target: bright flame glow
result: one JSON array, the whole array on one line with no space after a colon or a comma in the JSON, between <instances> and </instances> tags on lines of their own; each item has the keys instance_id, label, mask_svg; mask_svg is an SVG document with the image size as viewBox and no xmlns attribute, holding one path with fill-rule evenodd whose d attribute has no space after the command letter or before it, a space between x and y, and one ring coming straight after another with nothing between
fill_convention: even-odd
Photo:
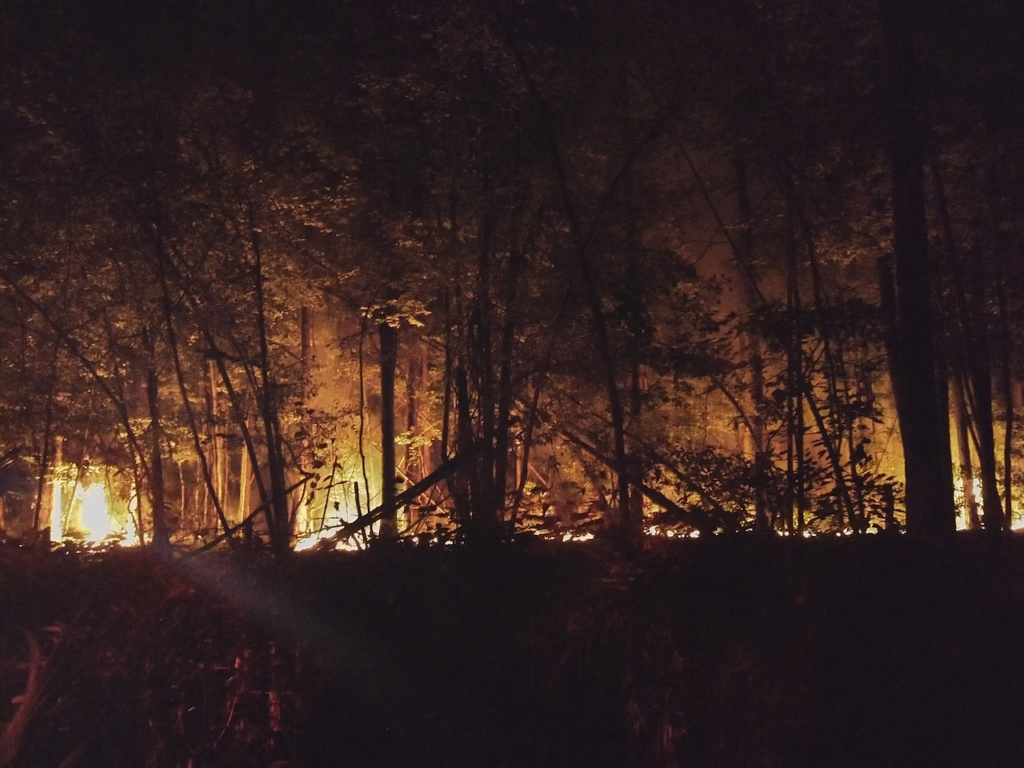
<instances>
[{"instance_id":1,"label":"bright flame glow","mask_svg":"<svg viewBox=\"0 0 1024 768\"><path fill-rule=\"evenodd\" d=\"M677 528L655 525L652 524L645 527L644 531L646 535L655 537L676 538L684 538L697 539L701 535L699 530L693 530L688 533L685 533Z\"/></svg>"},{"instance_id":2,"label":"bright flame glow","mask_svg":"<svg viewBox=\"0 0 1024 768\"><path fill-rule=\"evenodd\" d=\"M80 527L87 539L97 541L115 533L115 526L107 504L105 483L94 482L86 488L79 484L75 487L75 495L72 503L80 502Z\"/></svg>"},{"instance_id":3,"label":"bright flame glow","mask_svg":"<svg viewBox=\"0 0 1024 768\"><path fill-rule=\"evenodd\" d=\"M332 532L325 529L300 538L295 542L294 551L303 551L311 549L323 540L329 536Z\"/></svg>"},{"instance_id":4,"label":"bright flame glow","mask_svg":"<svg viewBox=\"0 0 1024 768\"><path fill-rule=\"evenodd\" d=\"M127 547L141 545L133 516L129 513L124 530L124 535L120 542L120 546Z\"/></svg>"},{"instance_id":5,"label":"bright flame glow","mask_svg":"<svg viewBox=\"0 0 1024 768\"><path fill-rule=\"evenodd\" d=\"M50 538L51 542L58 542L62 540L64 535L62 518L63 500L62 488L60 483L55 481L52 485L51 529Z\"/></svg>"},{"instance_id":6,"label":"bright flame glow","mask_svg":"<svg viewBox=\"0 0 1024 768\"><path fill-rule=\"evenodd\" d=\"M324 529L306 536L298 538L294 546L294 551L298 552L312 549L322 542L325 542L325 548L336 551L356 551L360 549L352 538L331 542L329 538L337 532L332 529L324 528Z\"/></svg>"},{"instance_id":7,"label":"bright flame glow","mask_svg":"<svg viewBox=\"0 0 1024 768\"><path fill-rule=\"evenodd\" d=\"M562 536L562 542L583 542L593 540L596 536L590 532L581 533L565 532Z\"/></svg>"},{"instance_id":8,"label":"bright flame glow","mask_svg":"<svg viewBox=\"0 0 1024 768\"><path fill-rule=\"evenodd\" d=\"M52 505L50 525L50 541L56 544L68 539L76 539L88 545L99 545L112 538L118 538L119 546L134 546L140 544L135 522L130 512L126 524L120 523L113 513L109 502L106 484L99 480L86 481L87 485L63 479L72 474L78 474L77 469L70 465L58 468L52 486Z\"/></svg>"},{"instance_id":9,"label":"bright flame glow","mask_svg":"<svg viewBox=\"0 0 1024 768\"><path fill-rule=\"evenodd\" d=\"M296 531L307 532L297 538L294 547L294 551L306 551L314 548L323 541L326 549L338 551L356 551L360 549L353 537L331 543L330 539L343 526L355 522L358 518L357 510L349 507L338 489L330 497L327 503L328 513L317 531L309 530L310 521L308 508L305 503L301 504L296 517ZM377 531L379 522L370 527L370 531Z\"/></svg>"},{"instance_id":10,"label":"bright flame glow","mask_svg":"<svg viewBox=\"0 0 1024 768\"><path fill-rule=\"evenodd\" d=\"M969 523L969 516L964 496L963 478L957 477L954 480L954 496L957 509L956 526L957 530L967 530ZM972 488L975 501L979 516L983 516L984 512L982 500L982 488L980 478L976 477L972 479Z\"/></svg>"}]
</instances>

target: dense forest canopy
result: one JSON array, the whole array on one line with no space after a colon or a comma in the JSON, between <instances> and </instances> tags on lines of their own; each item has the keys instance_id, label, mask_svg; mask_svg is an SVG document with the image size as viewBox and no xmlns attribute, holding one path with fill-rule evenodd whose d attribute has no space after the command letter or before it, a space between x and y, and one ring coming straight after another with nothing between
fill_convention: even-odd
<instances>
[{"instance_id":1,"label":"dense forest canopy","mask_svg":"<svg viewBox=\"0 0 1024 768\"><path fill-rule=\"evenodd\" d=\"M434 541L523 530L635 542L644 532L680 535L751 529L799 534L896 530L939 536L960 527L1012 528L1020 502L1022 250L1021 5L1007 0L970 3L642 0L439 2L52 2L9 2L0 21L0 438L4 527L8 535L97 540L109 533L154 544L265 541L277 552L322 540L358 547L377 537L415 536Z\"/></svg>"}]
</instances>

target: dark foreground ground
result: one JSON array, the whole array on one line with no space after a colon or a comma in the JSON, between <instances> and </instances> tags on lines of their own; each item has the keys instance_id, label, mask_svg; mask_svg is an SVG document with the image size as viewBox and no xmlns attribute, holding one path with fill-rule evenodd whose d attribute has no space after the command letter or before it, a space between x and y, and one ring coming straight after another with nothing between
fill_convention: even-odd
<instances>
[{"instance_id":1,"label":"dark foreground ground","mask_svg":"<svg viewBox=\"0 0 1024 768\"><path fill-rule=\"evenodd\" d=\"M961 538L942 549L920 547L902 537L801 541L739 538L659 543L632 560L613 556L598 545L514 544L481 549L396 547L363 553L303 556L281 567L218 556L158 562L126 550L87 558L0 551L0 721L14 721L0 740L0 766L16 747L13 766L370 766L666 766L1024 766L1024 542ZM21 717L11 699L25 690L32 641L45 661Z\"/></svg>"}]
</instances>

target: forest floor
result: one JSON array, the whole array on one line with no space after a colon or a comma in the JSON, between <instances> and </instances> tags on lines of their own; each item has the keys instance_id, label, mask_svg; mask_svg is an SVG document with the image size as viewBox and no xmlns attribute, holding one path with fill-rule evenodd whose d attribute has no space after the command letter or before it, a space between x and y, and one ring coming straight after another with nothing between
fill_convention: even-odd
<instances>
[{"instance_id":1,"label":"forest floor","mask_svg":"<svg viewBox=\"0 0 1024 768\"><path fill-rule=\"evenodd\" d=\"M131 549L79 556L0 547L0 722L11 721L0 738L0 766L220 766L455 766L468 768L566 766L1023 766L1024 751L1024 540L961 536L939 548L885 536L801 541L744 535L691 541L651 540L643 553L624 558L597 542L573 544L533 541L476 547L388 546L365 552L303 554L282 565L220 553L162 561ZM17 703L35 670L26 701Z\"/></svg>"}]
</instances>

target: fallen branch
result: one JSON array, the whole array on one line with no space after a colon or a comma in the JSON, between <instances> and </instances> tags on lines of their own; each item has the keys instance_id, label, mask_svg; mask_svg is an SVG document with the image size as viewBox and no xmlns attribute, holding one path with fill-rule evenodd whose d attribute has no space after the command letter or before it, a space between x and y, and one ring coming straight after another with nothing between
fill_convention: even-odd
<instances>
[{"instance_id":1,"label":"fallen branch","mask_svg":"<svg viewBox=\"0 0 1024 768\"><path fill-rule=\"evenodd\" d=\"M209 542L198 549L190 551L186 556L192 556L207 551L226 539L252 522L256 516L262 512L266 506L265 503L261 503L241 522L225 531ZM307 482L309 476L303 478L285 490L283 495L286 496Z\"/></svg>"},{"instance_id":2,"label":"fallen branch","mask_svg":"<svg viewBox=\"0 0 1024 768\"><path fill-rule=\"evenodd\" d=\"M714 524L713 517L707 514L685 509L673 502L660 492L635 479L631 479L631 484L644 496L667 511L677 515L683 523L703 531L713 528ZM611 459L602 454L599 450L577 435L563 428L557 427L558 432L566 439L608 467L614 470L614 465ZM715 515L725 515L724 511L717 502L694 485L694 489L703 502L711 506ZM678 471L673 467L673 472Z\"/></svg>"},{"instance_id":3,"label":"fallen branch","mask_svg":"<svg viewBox=\"0 0 1024 768\"><path fill-rule=\"evenodd\" d=\"M424 478L395 497L390 503L380 505L360 518L339 528L334 534L322 540L324 542L336 542L345 540L368 527L389 513L406 505L438 483L454 474L460 467L462 462L461 457L455 456L446 461Z\"/></svg>"}]
</instances>

